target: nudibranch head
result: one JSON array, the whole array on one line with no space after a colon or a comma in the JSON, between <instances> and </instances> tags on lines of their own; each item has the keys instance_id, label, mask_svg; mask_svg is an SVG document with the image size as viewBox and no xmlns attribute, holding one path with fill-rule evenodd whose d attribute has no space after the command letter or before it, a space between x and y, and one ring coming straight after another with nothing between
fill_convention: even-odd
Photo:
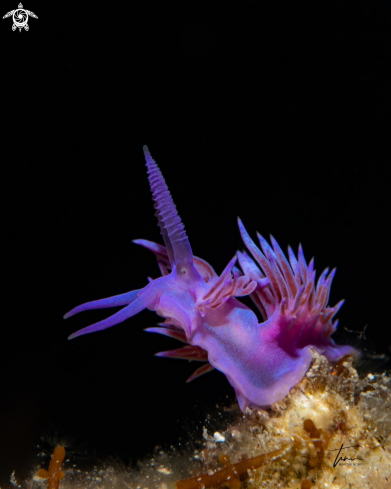
<instances>
[{"instance_id":1,"label":"nudibranch head","mask_svg":"<svg viewBox=\"0 0 391 489\"><path fill-rule=\"evenodd\" d=\"M330 287L335 271L324 270L316 284L312 260L307 264L300 245L297 258L289 247L288 252L289 262L273 237L270 246L262 236L258 235L261 249L256 246L239 219L239 228L244 242L253 259L246 252L237 252L219 277L208 263L193 255L188 238L165 181L157 165L150 155L148 148L144 146L148 175L164 246L145 240L133 241L155 253L162 276L150 281L144 288L116 296L87 303L77 307L63 317L69 317L84 310L118 306L126 306L110 317L74 333L70 338L111 327L147 308L165 318L165 322L147 331L173 337L186 345L180 349L157 353L161 356L203 362L188 380L189 381L215 368L223 372L234 389L241 408L270 405L286 396L291 388L304 376L311 362L313 348L326 356L332 362L348 354L358 356L358 351L350 346L339 346L330 338L339 323L331 321L344 301L331 308L327 305ZM236 298L250 295L263 318L260 325L254 312ZM242 271L235 267L237 256Z\"/></svg>"}]
</instances>

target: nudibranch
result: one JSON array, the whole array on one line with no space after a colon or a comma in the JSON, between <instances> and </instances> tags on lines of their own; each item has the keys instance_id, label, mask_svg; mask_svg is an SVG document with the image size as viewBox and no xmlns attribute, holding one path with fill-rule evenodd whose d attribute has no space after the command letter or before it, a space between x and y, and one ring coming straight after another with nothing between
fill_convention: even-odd
<instances>
[{"instance_id":1,"label":"nudibranch","mask_svg":"<svg viewBox=\"0 0 391 489\"><path fill-rule=\"evenodd\" d=\"M142 289L80 305L66 314L64 319L86 310L118 306L125 306L116 314L72 334L69 339L111 327L135 315L146 308L165 318L165 322L146 330L175 338L186 345L181 348L160 353L156 355L204 362L188 380L192 380L214 368L224 373L235 392L242 412L248 407L267 406L285 397L291 388L302 379L310 365L312 358L311 348L316 349L332 362L348 354L357 356L359 352L352 346L337 346L331 337L337 326L337 321L331 322L344 301L331 308L327 306L330 287L336 270L323 272L315 285L314 260L307 264L300 245L297 257L288 247L288 261L275 239L271 236L271 245L259 234L260 248L256 246L239 219L239 227L242 238L253 259L245 252L237 252L219 277L207 262L193 255L188 238L165 181L148 148L144 146L145 159L158 222L165 246L142 239L133 241L147 248L156 255L161 274ZM256 314L236 298L247 295L251 297L264 321L259 324ZM241 272L235 265L238 257Z\"/></svg>"}]
</instances>

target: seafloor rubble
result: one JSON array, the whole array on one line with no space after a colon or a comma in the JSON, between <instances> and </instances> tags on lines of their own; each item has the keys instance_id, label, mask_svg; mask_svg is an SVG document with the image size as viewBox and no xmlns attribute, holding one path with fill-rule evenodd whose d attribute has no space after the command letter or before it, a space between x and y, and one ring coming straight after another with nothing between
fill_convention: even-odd
<instances>
[{"instance_id":1,"label":"seafloor rubble","mask_svg":"<svg viewBox=\"0 0 391 489\"><path fill-rule=\"evenodd\" d=\"M376 489L391 488L391 378L386 375L368 375L361 380L352 365L352 357L346 357L332 367L325 357L313 352L313 362L306 375L298 385L293 388L285 399L273 405L270 410L248 410L244 416L234 405L230 410L237 411L236 420L223 431L209 434L204 427L204 439L195 444L196 448L190 453L175 451L168 452L160 451L140 465L137 471L107 467L86 472L75 468L64 468L65 476L60 483L60 489L90 488L95 489L118 488L141 489L198 489L212 487L238 489L279 488L296 489L323 488L342 489L371 488ZM46 481L41 482L34 476L19 487L31 489L46 485Z\"/></svg>"}]
</instances>

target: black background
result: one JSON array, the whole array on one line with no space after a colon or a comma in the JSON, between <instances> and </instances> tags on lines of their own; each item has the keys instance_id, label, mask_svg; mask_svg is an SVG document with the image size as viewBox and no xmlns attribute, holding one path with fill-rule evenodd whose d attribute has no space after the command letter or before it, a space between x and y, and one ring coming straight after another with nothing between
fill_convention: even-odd
<instances>
[{"instance_id":1,"label":"black background","mask_svg":"<svg viewBox=\"0 0 391 489\"><path fill-rule=\"evenodd\" d=\"M165 176L185 226L195 255L209 261L219 274L242 244L235 219L239 214L251 235L272 233L284 250L302 242L307 259L314 257L318 274L327 266L338 268L331 292L332 305L344 298L337 341L357 344L357 335L343 329L361 331L368 325L362 347L372 354L388 354L390 342L390 219L391 1L264 2L246 1L223 3L217 8L184 2L187 6L121 2L54 5L25 0L24 7L35 12L39 19L29 19L30 32L11 31L12 18L1 20L1 263L2 277L0 439L0 486L5 487L13 469L21 480L40 462L36 455L59 441L68 444L73 463L83 467L85 451L92 461L114 456L127 465L159 445L176 444L192 424L234 393L223 375L215 371L191 383L184 382L198 365L154 357L155 352L176 347L175 340L142 332L160 320L149 310L109 330L68 341L67 335L112 313L108 310L87 312L64 322L63 314L80 303L144 287L148 276L159 276L154 255L130 242L137 237L162 242L155 219L141 148L146 143ZM2 2L2 15L16 7L17 0ZM383 369L384 360L372 360L371 369Z\"/></svg>"}]
</instances>

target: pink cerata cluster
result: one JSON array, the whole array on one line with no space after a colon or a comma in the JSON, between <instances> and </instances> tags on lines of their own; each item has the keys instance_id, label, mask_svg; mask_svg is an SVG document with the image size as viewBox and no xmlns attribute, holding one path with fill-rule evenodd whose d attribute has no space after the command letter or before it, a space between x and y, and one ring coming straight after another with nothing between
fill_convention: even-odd
<instances>
[{"instance_id":1,"label":"pink cerata cluster","mask_svg":"<svg viewBox=\"0 0 391 489\"><path fill-rule=\"evenodd\" d=\"M73 309L63 317L67 318L85 310L118 306L124 306L120 311L108 318L82 329L71 335L69 339L111 327L135 315L146 308L165 318L165 322L146 330L175 338L185 344L182 348L157 354L161 356L204 362L188 380L193 379L215 368L223 372L234 389L242 412L248 407L267 406L285 397L291 388L302 379L310 365L312 358L311 348L315 349L333 362L348 354L356 356L360 353L352 346L339 346L330 338L338 323L332 320L344 301L333 307L328 306L329 289L336 270L322 272L316 284L313 260L307 265L300 245L297 256L288 248L289 262L273 237L270 244L259 234L260 249L250 237L239 218L238 222L241 236L251 256L245 252L237 252L219 277L208 263L193 255L185 230L164 179L156 163L151 157L148 148L143 146L147 169L158 221L165 246L145 240L133 241L151 250L156 256L162 276L150 281L144 288L112 297L86 303ZM255 313L236 298L246 295L250 296L264 319L260 324ZM235 266L238 258L241 270Z\"/></svg>"}]
</instances>

